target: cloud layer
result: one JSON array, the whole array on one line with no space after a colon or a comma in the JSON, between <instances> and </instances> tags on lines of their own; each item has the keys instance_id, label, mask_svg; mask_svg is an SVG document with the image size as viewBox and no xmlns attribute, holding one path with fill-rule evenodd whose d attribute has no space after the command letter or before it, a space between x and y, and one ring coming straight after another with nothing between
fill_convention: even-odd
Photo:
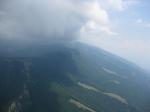
<instances>
[{"instance_id":1,"label":"cloud layer","mask_svg":"<svg viewBox=\"0 0 150 112\"><path fill-rule=\"evenodd\" d=\"M101 6L100 1L101 0L85 0L81 1L77 0L27 0L16 0L10 1L6 0L6 1L2 0L0 4L1 4L0 13L0 38L6 39L19 40L17 39L26 40L34 40L34 39L42 41L44 40L48 41L59 40L63 40L68 41L73 40L81 35L79 34L82 33L91 32L93 31L100 32L104 32L110 35L117 35L117 33L112 31L109 17L105 9ZM110 5L116 7L122 7L121 5L117 6L114 5L114 1L110 0Z\"/></svg>"},{"instance_id":2,"label":"cloud layer","mask_svg":"<svg viewBox=\"0 0 150 112\"><path fill-rule=\"evenodd\" d=\"M72 9L72 5L70 2L66 2L66 0L58 1L60 0L13 0L13 1L6 2L8 1L3 2L3 7L0 11L0 18L1 16L0 25L0 32L1 38L13 39L31 39L40 38L44 39L49 38L47 39L53 40L62 39L71 40L82 24L82 21L78 18L80 18L78 14Z\"/></svg>"}]
</instances>

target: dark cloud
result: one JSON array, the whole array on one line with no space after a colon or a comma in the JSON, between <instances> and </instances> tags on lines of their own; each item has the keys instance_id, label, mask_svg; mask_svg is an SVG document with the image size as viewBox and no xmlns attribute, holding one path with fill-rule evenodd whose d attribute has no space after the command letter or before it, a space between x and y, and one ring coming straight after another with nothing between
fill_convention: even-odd
<instances>
[{"instance_id":1,"label":"dark cloud","mask_svg":"<svg viewBox=\"0 0 150 112\"><path fill-rule=\"evenodd\" d=\"M80 28L84 22L74 8L73 1L65 0L16 0L10 1L5 0L1 1L0 2L0 39L3 40L10 40L13 42L19 41L32 43L41 42L46 43L54 41L71 41L77 38L78 36L78 32Z\"/></svg>"}]
</instances>

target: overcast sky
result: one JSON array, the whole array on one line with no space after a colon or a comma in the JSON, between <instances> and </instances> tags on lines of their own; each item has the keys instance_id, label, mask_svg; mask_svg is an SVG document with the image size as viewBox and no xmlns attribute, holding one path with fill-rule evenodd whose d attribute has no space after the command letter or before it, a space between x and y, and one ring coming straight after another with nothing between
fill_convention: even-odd
<instances>
[{"instance_id":1,"label":"overcast sky","mask_svg":"<svg viewBox=\"0 0 150 112\"><path fill-rule=\"evenodd\" d=\"M55 41L73 41L77 40L97 46L116 54L129 60L137 64L146 69L150 70L150 17L149 13L150 7L150 0L0 0L0 44L9 41L9 44L14 42L15 43L28 44L29 42L33 44L40 43L49 43Z\"/></svg>"}]
</instances>

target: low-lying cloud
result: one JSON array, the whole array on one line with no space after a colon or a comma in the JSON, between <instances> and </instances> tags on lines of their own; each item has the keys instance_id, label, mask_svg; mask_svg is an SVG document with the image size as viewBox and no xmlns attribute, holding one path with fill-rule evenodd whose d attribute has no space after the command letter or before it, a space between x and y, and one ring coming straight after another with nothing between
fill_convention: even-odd
<instances>
[{"instance_id":1,"label":"low-lying cloud","mask_svg":"<svg viewBox=\"0 0 150 112\"><path fill-rule=\"evenodd\" d=\"M84 22L84 21L81 20L81 15L78 14L76 10L74 10L72 2L67 0L60 0L62 1L56 0L17 0L9 1L5 0L7 1L1 1L1 6L2 4L0 11L0 38L14 40L38 40L42 41L46 40L47 41L62 40L69 41L75 38L78 31Z\"/></svg>"},{"instance_id":2,"label":"low-lying cloud","mask_svg":"<svg viewBox=\"0 0 150 112\"><path fill-rule=\"evenodd\" d=\"M14 0L12 1L4 0L0 2L0 39L3 40L20 41L18 40L25 42L25 41L30 42L41 42L45 43L55 41L71 41L76 39L81 36L80 35L84 33L96 31L97 32L104 32L110 35L117 35L117 33L112 31L111 32L110 24L110 20L108 15L105 9L101 7L100 0L81 0L83 1L75 0L21 0Z\"/></svg>"}]
</instances>

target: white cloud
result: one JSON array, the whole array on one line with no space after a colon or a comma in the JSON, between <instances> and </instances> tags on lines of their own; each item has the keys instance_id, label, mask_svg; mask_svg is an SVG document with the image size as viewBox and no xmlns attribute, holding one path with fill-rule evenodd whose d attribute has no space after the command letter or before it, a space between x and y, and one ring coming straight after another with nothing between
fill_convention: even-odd
<instances>
[{"instance_id":1,"label":"white cloud","mask_svg":"<svg viewBox=\"0 0 150 112\"><path fill-rule=\"evenodd\" d=\"M118 35L118 33L117 33L113 31L112 32L111 26L111 22L108 14L106 10L102 8L99 1L98 0L94 0L92 1L86 2L86 4L82 6L82 10L85 15L88 19L87 23L81 27L80 33L90 33L88 32L95 33L105 33L109 35Z\"/></svg>"},{"instance_id":2,"label":"white cloud","mask_svg":"<svg viewBox=\"0 0 150 112\"><path fill-rule=\"evenodd\" d=\"M42 37L52 37L56 36L60 39L68 39L72 36L80 31L80 33L83 29L85 32L91 30L91 32L104 33L108 34L109 35L116 35L118 34L111 30L111 22L109 16L107 12L104 8L101 7L101 2L98 0L79 1L69 0L60 0L62 1L56 0L30 0L26 1L22 0L16 0L12 2L5 2L3 3L5 16L1 14L0 14L4 18L0 20L1 27L0 25L0 34L2 37L15 39L13 38L25 38L29 37L30 38L39 35ZM72 33L71 36L66 36L65 32L69 32Z\"/></svg>"},{"instance_id":3,"label":"white cloud","mask_svg":"<svg viewBox=\"0 0 150 112\"><path fill-rule=\"evenodd\" d=\"M118 33L113 31L106 27L102 27L101 30L102 31L106 32L109 36L118 36L120 34Z\"/></svg>"}]
</instances>

